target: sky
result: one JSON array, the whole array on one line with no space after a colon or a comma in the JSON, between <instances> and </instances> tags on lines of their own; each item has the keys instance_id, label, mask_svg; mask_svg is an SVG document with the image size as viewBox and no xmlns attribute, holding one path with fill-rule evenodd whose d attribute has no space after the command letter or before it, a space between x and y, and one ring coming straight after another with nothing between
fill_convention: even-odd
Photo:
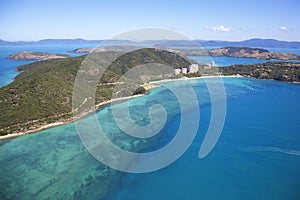
<instances>
[{"instance_id":1,"label":"sky","mask_svg":"<svg viewBox=\"0 0 300 200\"><path fill-rule=\"evenodd\" d=\"M176 31L192 39L219 40L239 41L254 38L267 38L290 41L300 41L300 0L253 0L249 1L233 0L203 0L153 0L149 1L139 0L0 0L0 39L11 41L35 41L48 38L55 39L71 39L75 38L92 39L108 39L123 32L144 28L158 28L172 30Z\"/></svg>"}]
</instances>

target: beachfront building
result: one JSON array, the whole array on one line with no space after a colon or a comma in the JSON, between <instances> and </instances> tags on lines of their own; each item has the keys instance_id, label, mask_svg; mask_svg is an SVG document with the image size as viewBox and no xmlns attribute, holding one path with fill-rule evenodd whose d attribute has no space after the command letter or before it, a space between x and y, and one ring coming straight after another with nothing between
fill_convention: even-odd
<instances>
[{"instance_id":1,"label":"beachfront building","mask_svg":"<svg viewBox=\"0 0 300 200\"><path fill-rule=\"evenodd\" d=\"M177 69L179 68L175 69L174 70L174 74L177 75L181 73L181 69Z\"/></svg>"},{"instance_id":2,"label":"beachfront building","mask_svg":"<svg viewBox=\"0 0 300 200\"><path fill-rule=\"evenodd\" d=\"M213 61L211 61L211 65L210 63L211 67L215 67L215 62Z\"/></svg>"},{"instance_id":3,"label":"beachfront building","mask_svg":"<svg viewBox=\"0 0 300 200\"><path fill-rule=\"evenodd\" d=\"M199 70L199 65L197 64L192 64L186 68L180 68L182 69L178 68L174 69L174 74L176 75L180 74L197 73Z\"/></svg>"},{"instance_id":4,"label":"beachfront building","mask_svg":"<svg viewBox=\"0 0 300 200\"><path fill-rule=\"evenodd\" d=\"M188 71L189 75L191 73L197 73L199 71L199 67L198 64L192 64L188 67Z\"/></svg>"},{"instance_id":5,"label":"beachfront building","mask_svg":"<svg viewBox=\"0 0 300 200\"><path fill-rule=\"evenodd\" d=\"M182 74L187 74L188 73L188 69L186 68L182 68L181 71Z\"/></svg>"}]
</instances>

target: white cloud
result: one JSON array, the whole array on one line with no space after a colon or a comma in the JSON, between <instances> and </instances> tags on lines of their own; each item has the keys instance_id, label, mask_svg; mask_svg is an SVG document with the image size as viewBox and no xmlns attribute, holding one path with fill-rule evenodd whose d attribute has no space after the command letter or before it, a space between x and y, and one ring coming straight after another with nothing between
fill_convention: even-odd
<instances>
[{"instance_id":1,"label":"white cloud","mask_svg":"<svg viewBox=\"0 0 300 200\"><path fill-rule=\"evenodd\" d=\"M287 28L286 26L282 26L281 25L280 30L284 31L288 29Z\"/></svg>"},{"instance_id":2,"label":"white cloud","mask_svg":"<svg viewBox=\"0 0 300 200\"><path fill-rule=\"evenodd\" d=\"M230 29L229 28L222 25L217 27L212 27L211 30L221 32L228 32Z\"/></svg>"}]
</instances>

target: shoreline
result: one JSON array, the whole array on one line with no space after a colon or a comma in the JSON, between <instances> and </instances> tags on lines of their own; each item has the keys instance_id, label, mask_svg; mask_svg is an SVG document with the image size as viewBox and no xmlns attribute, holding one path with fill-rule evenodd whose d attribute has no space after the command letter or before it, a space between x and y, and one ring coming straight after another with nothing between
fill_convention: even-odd
<instances>
[{"instance_id":1,"label":"shoreline","mask_svg":"<svg viewBox=\"0 0 300 200\"><path fill-rule=\"evenodd\" d=\"M120 101L127 100L140 97L147 95L147 93L145 94L141 94L125 97L118 98L105 101L95 105L92 109L77 116L73 116L73 117L52 123L40 126L40 127L22 132L13 133L1 136L0 137L0 141L30 134L47 129L67 124L78 120L85 116L89 115L93 112L98 110L102 107L111 103L117 102ZM189 78L187 77L183 77L176 79L168 79L157 81L152 81L148 83L146 83L142 85L146 90L147 92L150 90L161 87L159 84L160 82L181 81L185 80L202 79L208 78L239 77L243 77L239 75L231 75L227 76L221 75L215 75L213 76L209 76L193 77Z\"/></svg>"},{"instance_id":2,"label":"shoreline","mask_svg":"<svg viewBox=\"0 0 300 200\"><path fill-rule=\"evenodd\" d=\"M210 76L208 75L204 75L206 76L194 77L184 77L173 79L166 79L158 81L152 81L148 83L153 84L158 84L164 82L180 81L189 80L205 79L210 78L240 78L244 76L238 75L214 75Z\"/></svg>"},{"instance_id":3,"label":"shoreline","mask_svg":"<svg viewBox=\"0 0 300 200\"><path fill-rule=\"evenodd\" d=\"M44 125L41 126L35 129L30 130L23 132L13 133L1 136L0 137L0 141L2 140L14 138L21 136L31 134L40 131L58 126L64 125L78 120L85 116L90 114L95 111L99 110L102 106L115 102L126 100L127 100L140 97L145 96L145 94L140 94L138 95L137 95L125 97L113 99L106 101L100 103L94 106L94 108L89 111L85 112L80 115L76 116L74 116L68 119L64 119L63 121L60 121Z\"/></svg>"}]
</instances>

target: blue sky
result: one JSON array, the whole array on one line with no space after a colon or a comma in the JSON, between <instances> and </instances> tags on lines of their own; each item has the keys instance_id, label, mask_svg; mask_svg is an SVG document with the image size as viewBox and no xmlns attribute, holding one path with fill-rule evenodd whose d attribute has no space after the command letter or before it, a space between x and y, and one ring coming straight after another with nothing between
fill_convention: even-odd
<instances>
[{"instance_id":1,"label":"blue sky","mask_svg":"<svg viewBox=\"0 0 300 200\"><path fill-rule=\"evenodd\" d=\"M153 0L149 1L137 0L77 0L0 0L0 39L12 41L23 40L27 41L38 40L48 38L73 38L96 39L107 39L121 33L135 29L153 27L174 30L179 32L193 39L230 40L243 40L253 38L271 38L290 41L300 41L300 1L296 0L253 0L249 1L231 0L226 1L206 0L186 0L182 1L170 0Z\"/></svg>"}]
</instances>

